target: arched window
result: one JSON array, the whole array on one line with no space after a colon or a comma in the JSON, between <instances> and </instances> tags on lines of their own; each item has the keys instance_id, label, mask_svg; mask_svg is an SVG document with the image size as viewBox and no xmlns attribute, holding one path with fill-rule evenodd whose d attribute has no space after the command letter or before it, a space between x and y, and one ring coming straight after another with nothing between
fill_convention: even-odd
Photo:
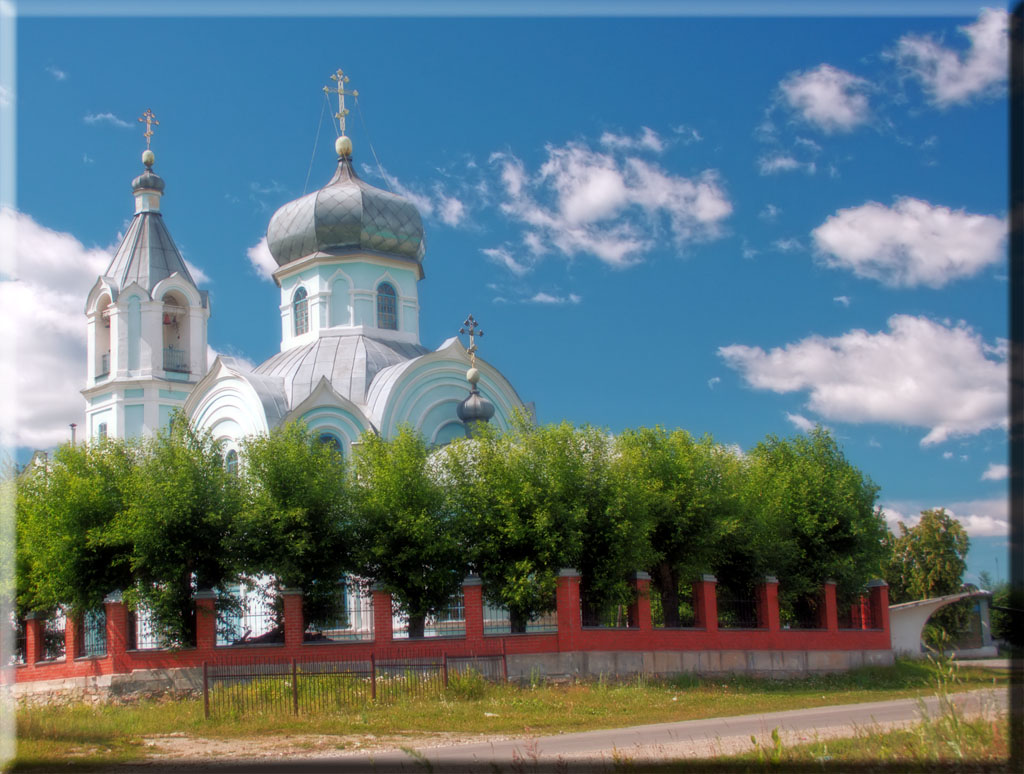
<instances>
[{"instance_id":1,"label":"arched window","mask_svg":"<svg viewBox=\"0 0 1024 774\"><path fill-rule=\"evenodd\" d=\"M324 432L318 436L318 442L330 447L339 454L343 454L343 448L341 442L337 436L332 433Z\"/></svg>"},{"instance_id":2,"label":"arched window","mask_svg":"<svg viewBox=\"0 0 1024 774\"><path fill-rule=\"evenodd\" d=\"M236 450L232 449L227 452L225 459L225 468L228 473L232 475L237 475L238 469L238 454Z\"/></svg>"},{"instance_id":3,"label":"arched window","mask_svg":"<svg viewBox=\"0 0 1024 774\"><path fill-rule=\"evenodd\" d=\"M397 330L397 303L396 292L394 288L390 283L384 282L379 285L377 289L377 327L381 329Z\"/></svg>"},{"instance_id":4,"label":"arched window","mask_svg":"<svg viewBox=\"0 0 1024 774\"><path fill-rule=\"evenodd\" d=\"M296 336L304 334L309 331L309 322L307 292L305 288L301 287L295 292L293 299L293 310L294 332Z\"/></svg>"}]
</instances>

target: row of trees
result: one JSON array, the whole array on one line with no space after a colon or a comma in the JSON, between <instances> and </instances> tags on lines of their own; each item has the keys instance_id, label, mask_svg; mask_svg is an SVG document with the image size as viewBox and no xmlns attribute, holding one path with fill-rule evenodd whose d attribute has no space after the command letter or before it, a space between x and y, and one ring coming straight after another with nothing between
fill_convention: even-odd
<instances>
[{"instance_id":1,"label":"row of trees","mask_svg":"<svg viewBox=\"0 0 1024 774\"><path fill-rule=\"evenodd\" d=\"M641 428L612 436L598 428L519 423L503 434L485 426L475 437L434 449L408 427L388 441L367 433L351 460L319 441L300 424L290 424L244 442L237 471L225 467L219 446L178 416L167 430L139 444L113 440L59 448L48 462L23 473L17 495L17 589L19 609L95 609L110 590L123 589L129 604L144 603L167 638L186 642L194 636L193 593L200 588L224 589L244 577L272 576L278 586L303 588L307 621L332 621L339 611L339 579L348 575L383 584L409 618L410 637L422 633L425 618L444 609L468 572L480 574L488 601L508 607L514 631L552 607L559 568L578 567L584 604L596 613L631 600L633 571L648 570L667 624L677 623L691 581L701 572L715 572L721 583L743 594L768 574L778 575L784 615L812 608L825 579L835 579L841 596L851 596L880 573L886 559L885 522L874 506L878 487L847 461L828 431L788 439L769 437L745 454L680 430Z\"/></svg>"}]
</instances>

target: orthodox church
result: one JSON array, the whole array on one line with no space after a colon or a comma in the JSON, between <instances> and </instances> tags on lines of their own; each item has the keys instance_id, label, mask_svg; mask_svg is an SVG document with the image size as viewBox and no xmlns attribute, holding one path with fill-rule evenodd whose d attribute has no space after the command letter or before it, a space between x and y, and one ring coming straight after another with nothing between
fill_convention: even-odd
<instances>
[{"instance_id":1,"label":"orthodox church","mask_svg":"<svg viewBox=\"0 0 1024 774\"><path fill-rule=\"evenodd\" d=\"M411 201L362 181L353 166L353 143L344 133L346 78L340 70L334 76L339 103L340 136L336 139L337 167L325 187L280 206L268 222L267 245L278 267L272 276L280 289L280 307L265 313L281 316L280 352L253 369L236 358L220 356L207 368L207 327L211 309L208 294L197 287L164 222L160 206L166 182L152 170L156 157L149 147L155 116L145 113L147 148L142 157L145 170L132 181L136 213L105 274L97 279L86 302L88 344L86 430L89 437L133 437L151 433L167 423L173 409L182 409L199 431L209 430L222 445L229 465L236 465L241 440L290 421L301 420L321 439L347 455L366 430L390 439L406 423L436 446L471 433L474 423L490 421L504 429L515 411L527 408L501 372L475 356L476 323L470 315L462 332L469 333L469 349L453 336L433 351L420 344L418 284L424 277L425 242L421 216Z\"/></svg>"}]
</instances>

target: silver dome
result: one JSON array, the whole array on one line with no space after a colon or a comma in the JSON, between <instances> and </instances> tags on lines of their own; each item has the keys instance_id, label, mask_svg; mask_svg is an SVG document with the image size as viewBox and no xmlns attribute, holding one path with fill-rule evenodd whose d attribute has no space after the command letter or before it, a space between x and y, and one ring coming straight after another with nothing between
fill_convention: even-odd
<instances>
[{"instance_id":1,"label":"silver dome","mask_svg":"<svg viewBox=\"0 0 1024 774\"><path fill-rule=\"evenodd\" d=\"M268 247L276 262L281 266L316 252L339 255L357 251L371 251L421 261L424 255L423 225L419 212L411 202L399 196L370 185L358 177L353 168L350 156L339 160L337 171L329 183L322 189L285 204L271 218L267 233Z\"/></svg>"}]
</instances>

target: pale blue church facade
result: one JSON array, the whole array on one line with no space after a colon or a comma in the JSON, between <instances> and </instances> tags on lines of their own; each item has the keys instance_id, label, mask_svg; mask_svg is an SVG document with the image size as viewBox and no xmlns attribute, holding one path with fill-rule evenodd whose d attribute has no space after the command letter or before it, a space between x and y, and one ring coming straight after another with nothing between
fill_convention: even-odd
<instances>
[{"instance_id":1,"label":"pale blue church facade","mask_svg":"<svg viewBox=\"0 0 1024 774\"><path fill-rule=\"evenodd\" d=\"M317 437L348 455L365 431L392 438L401 426L410 425L430 443L438 446L467 435L477 418L506 429L515 413L531 411L499 370L480 358L474 359L456 336L431 349L420 342L418 285L424 278L425 240L421 216L411 201L361 180L353 167L352 142L344 135L336 141L337 165L330 180L320 189L281 206L268 222L267 245L277 265L273 277L280 290L280 306L253 312L279 316L281 328L280 352L255 367L237 358L219 356L207 367L207 321L211 313L209 296L195 285L163 219L160 202L166 184L153 170L154 154L144 153L145 172L133 181L136 214L106 274L98 279L88 299L89 364L85 391L88 435L126 437L150 434L165 423L174 408L183 410L197 429L211 432L230 460L237 460L243 440L294 420L303 421Z\"/></svg>"}]
</instances>

